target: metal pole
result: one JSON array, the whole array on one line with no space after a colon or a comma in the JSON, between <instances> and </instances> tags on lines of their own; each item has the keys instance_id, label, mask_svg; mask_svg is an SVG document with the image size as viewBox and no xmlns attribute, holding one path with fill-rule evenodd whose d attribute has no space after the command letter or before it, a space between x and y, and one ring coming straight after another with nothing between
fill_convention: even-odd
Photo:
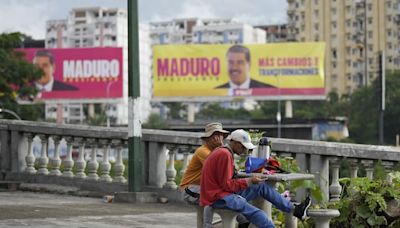
<instances>
[{"instance_id":1,"label":"metal pole","mask_svg":"<svg viewBox=\"0 0 400 228\"><path fill-rule=\"evenodd\" d=\"M276 73L275 77L276 75L278 86L278 108L277 115L276 117L278 126L276 127L278 128L277 131L277 137L280 138L281 138L281 98L280 81L278 76Z\"/></svg>"},{"instance_id":2,"label":"metal pole","mask_svg":"<svg viewBox=\"0 0 400 228\"><path fill-rule=\"evenodd\" d=\"M16 119L21 120L21 118L14 112L10 110L6 109L4 109L0 108L0 112L3 112L13 115Z\"/></svg>"},{"instance_id":3,"label":"metal pole","mask_svg":"<svg viewBox=\"0 0 400 228\"><path fill-rule=\"evenodd\" d=\"M142 162L141 139L141 125L139 117L140 109L140 91L139 56L139 37L138 14L138 0L128 0L128 96L128 144L129 150L128 173L128 190L131 192L137 192L142 190L143 181L142 176Z\"/></svg>"},{"instance_id":4,"label":"metal pole","mask_svg":"<svg viewBox=\"0 0 400 228\"><path fill-rule=\"evenodd\" d=\"M383 51L379 53L379 64L381 69L380 70L380 75L379 75L381 83L381 102L379 120L379 144L382 145L384 144L384 121L385 101L385 55Z\"/></svg>"},{"instance_id":5,"label":"metal pole","mask_svg":"<svg viewBox=\"0 0 400 228\"><path fill-rule=\"evenodd\" d=\"M106 109L107 123L107 127L110 127L110 109L111 105L109 99L109 91L112 84L116 82L117 81L111 81L113 82L108 82L106 89L106 93L107 101Z\"/></svg>"}]
</instances>

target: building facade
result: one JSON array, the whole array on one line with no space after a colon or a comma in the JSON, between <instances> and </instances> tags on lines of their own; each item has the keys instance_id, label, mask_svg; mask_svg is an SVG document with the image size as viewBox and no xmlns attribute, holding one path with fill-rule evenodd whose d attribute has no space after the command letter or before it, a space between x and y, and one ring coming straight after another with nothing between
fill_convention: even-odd
<instances>
[{"instance_id":1,"label":"building facade","mask_svg":"<svg viewBox=\"0 0 400 228\"><path fill-rule=\"evenodd\" d=\"M329 1L319 0L288 0L288 39L301 42L320 41L326 41L325 83L326 85L326 92L335 91L339 94L350 94L356 89L362 86L369 85L378 75L378 56L381 51L385 54L385 60L386 70L391 70L400 69L400 0L356 0L352 1L344 0L333 0Z\"/></svg>"},{"instance_id":2,"label":"building facade","mask_svg":"<svg viewBox=\"0 0 400 228\"><path fill-rule=\"evenodd\" d=\"M264 30L266 33L266 43L287 42L291 40L288 40L288 31L287 24L277 24L273 25L265 25L257 26L255 27Z\"/></svg>"},{"instance_id":3,"label":"building facade","mask_svg":"<svg viewBox=\"0 0 400 228\"><path fill-rule=\"evenodd\" d=\"M94 7L87 8L75 8L71 10L68 18L64 20L51 20L46 22L46 33L45 48L73 48L96 47L123 47L123 81L123 97L120 99L110 99L106 104L102 103L105 109L108 119L111 119L111 124L124 125L128 124L128 59L127 50L128 44L127 17L127 13L126 9ZM141 98L142 111L141 116L142 121L146 121L151 109L150 103L151 95L151 58L150 60L151 52L149 37L149 26L140 24L139 29L140 72ZM64 106L73 105L73 109L66 107L61 107L64 112L57 111L62 114L63 122L72 122L69 120L77 120L75 112L68 112L68 110L76 110L76 106L83 105L76 101L71 100L71 104L64 104ZM60 104L47 104L46 113L46 117L52 117L56 116L60 117L56 110L60 109ZM89 116L94 116L94 103L88 104ZM85 118L81 113L78 118ZM80 122L84 121L80 119Z\"/></svg>"}]
</instances>

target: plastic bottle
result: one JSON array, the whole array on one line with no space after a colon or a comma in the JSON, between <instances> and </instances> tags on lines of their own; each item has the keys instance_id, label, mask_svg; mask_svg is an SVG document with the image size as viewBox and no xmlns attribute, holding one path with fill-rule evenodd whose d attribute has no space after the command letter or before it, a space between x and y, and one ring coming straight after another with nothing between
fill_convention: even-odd
<instances>
[{"instance_id":1,"label":"plastic bottle","mask_svg":"<svg viewBox=\"0 0 400 228\"><path fill-rule=\"evenodd\" d=\"M245 172L248 174L252 172L251 168L252 164L250 163L252 163L250 157L251 156L247 157L245 164Z\"/></svg>"}]
</instances>

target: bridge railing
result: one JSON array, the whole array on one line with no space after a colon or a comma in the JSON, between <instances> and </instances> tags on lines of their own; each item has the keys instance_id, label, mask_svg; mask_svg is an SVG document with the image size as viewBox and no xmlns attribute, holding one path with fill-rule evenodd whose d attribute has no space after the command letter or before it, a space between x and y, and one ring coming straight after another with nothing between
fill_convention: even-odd
<instances>
[{"instance_id":1,"label":"bridge railing","mask_svg":"<svg viewBox=\"0 0 400 228\"><path fill-rule=\"evenodd\" d=\"M113 128L73 125L62 125L51 123L10 120L0 120L0 169L3 179L16 179L63 184L71 184L92 189L98 188L102 190L117 191L127 191L127 186L126 180L123 174L126 170L123 160L127 153L127 128ZM326 198L332 200L338 200L342 188L338 182L341 162L345 159L351 163L351 177L358 177L358 169L364 165L368 177L373 179L373 166L380 159L387 172L391 171L394 165L400 161L400 149L394 147L313 141L307 140L283 139L271 138L273 151L280 156L290 156L296 160L302 171L314 174L317 182ZM143 166L142 175L144 186L157 191L176 191L177 187L175 180L176 176L175 161L178 154L183 155L183 173L189 161L190 152L201 144L200 133L188 132L142 129L142 162ZM40 138L40 151L34 150L35 138ZM115 154L115 162L112 166L109 160L111 151ZM61 156L64 150L66 156Z\"/></svg>"}]
</instances>

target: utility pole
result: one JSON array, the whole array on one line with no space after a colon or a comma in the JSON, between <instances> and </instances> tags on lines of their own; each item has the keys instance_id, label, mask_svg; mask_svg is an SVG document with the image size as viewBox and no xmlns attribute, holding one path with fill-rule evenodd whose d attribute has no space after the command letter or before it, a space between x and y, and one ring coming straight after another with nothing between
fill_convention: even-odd
<instances>
[{"instance_id":1,"label":"utility pole","mask_svg":"<svg viewBox=\"0 0 400 228\"><path fill-rule=\"evenodd\" d=\"M382 145L384 144L384 121L385 101L385 56L383 51L380 51L378 55L378 76L380 80L380 87L381 95L379 113L379 144Z\"/></svg>"},{"instance_id":2,"label":"utility pole","mask_svg":"<svg viewBox=\"0 0 400 228\"><path fill-rule=\"evenodd\" d=\"M128 146L129 150L128 171L128 188L129 192L137 192L142 190L143 181L142 178L142 169L143 161L142 163L141 138L142 134L141 130L140 115L140 75L139 64L140 66L139 57L139 36L138 13L138 0L128 0Z\"/></svg>"}]
</instances>

